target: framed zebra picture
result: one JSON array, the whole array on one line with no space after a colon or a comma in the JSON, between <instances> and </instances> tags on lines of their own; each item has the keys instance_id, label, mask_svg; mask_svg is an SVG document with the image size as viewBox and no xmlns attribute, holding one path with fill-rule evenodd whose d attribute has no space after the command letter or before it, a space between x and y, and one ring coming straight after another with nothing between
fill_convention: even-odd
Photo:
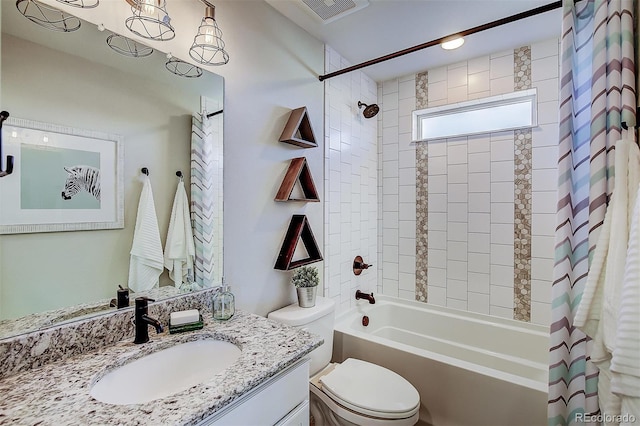
<instances>
[{"instance_id":1,"label":"framed zebra picture","mask_svg":"<svg viewBox=\"0 0 640 426\"><path fill-rule=\"evenodd\" d=\"M124 228L123 161L124 152L120 136L9 117L2 127L3 154L14 156L14 172L0 180L0 234L7 234L112 229Z\"/></svg>"}]
</instances>

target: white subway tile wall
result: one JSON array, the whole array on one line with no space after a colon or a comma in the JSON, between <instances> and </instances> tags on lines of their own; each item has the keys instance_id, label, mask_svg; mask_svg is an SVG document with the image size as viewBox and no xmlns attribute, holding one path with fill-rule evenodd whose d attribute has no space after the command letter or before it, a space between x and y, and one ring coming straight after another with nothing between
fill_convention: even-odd
<instances>
[{"instance_id":1,"label":"white subway tile wall","mask_svg":"<svg viewBox=\"0 0 640 426\"><path fill-rule=\"evenodd\" d=\"M415 155L413 147L409 145L412 129L411 114L415 107L415 76L410 76L405 78L391 80L378 85L378 96L382 98L382 110L384 114L378 125L380 153L378 170L382 217L379 229L383 236L381 243L382 250L378 257L378 292L408 299L415 299L415 200L416 196Z\"/></svg>"},{"instance_id":2,"label":"white subway tile wall","mask_svg":"<svg viewBox=\"0 0 640 426\"><path fill-rule=\"evenodd\" d=\"M428 146L428 264L427 275L429 303L509 318L514 318L514 131L510 131L430 142ZM409 75L378 84L378 93L383 114L378 124L378 187L380 216L378 241L380 245L378 291L388 295L415 299L416 149L411 143L411 111L416 108L416 75ZM532 129L531 212L531 322L549 325L557 176L559 41L554 39L531 44L531 87L538 89L538 127ZM427 71L427 98L429 107L514 92L514 51L510 50Z\"/></svg>"},{"instance_id":3,"label":"white subway tile wall","mask_svg":"<svg viewBox=\"0 0 640 426\"><path fill-rule=\"evenodd\" d=\"M356 288L366 292L377 291L379 257L383 253L377 249L382 246L383 233L378 229L379 215L382 197L378 192L378 164L382 164L378 143L378 118L365 119L357 105L358 101L368 104L378 103L378 99L384 99L385 106L381 112L386 122L398 122L398 88L396 83L395 90L379 97L376 83L359 70L325 81L325 174L326 178L324 199L325 211L325 231L324 263L325 273L324 296L333 298L336 302L338 312L347 309L354 304ZM384 272L392 277L394 292L398 295L398 228L399 194L398 190L399 158L397 149L386 152L388 163L386 170L395 177L385 183L385 203L388 207L381 222L386 222L391 231L385 237L390 249L387 255L395 259L395 270L392 266ZM327 46L325 50L325 72L331 72L350 65L334 50ZM365 262L376 265L356 277L352 269L354 257L361 254ZM389 132L386 137L397 142L398 134Z\"/></svg>"}]
</instances>

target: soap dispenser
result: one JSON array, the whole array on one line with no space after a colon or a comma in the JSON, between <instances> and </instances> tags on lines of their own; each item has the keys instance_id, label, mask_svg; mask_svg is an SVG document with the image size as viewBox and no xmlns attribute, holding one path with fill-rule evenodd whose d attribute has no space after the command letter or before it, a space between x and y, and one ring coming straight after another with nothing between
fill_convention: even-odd
<instances>
[{"instance_id":1,"label":"soap dispenser","mask_svg":"<svg viewBox=\"0 0 640 426\"><path fill-rule=\"evenodd\" d=\"M189 268L187 271L186 280L186 282L182 282L179 288L179 291L183 293L191 292L195 291L196 287L196 285L193 279L192 269Z\"/></svg>"},{"instance_id":2,"label":"soap dispenser","mask_svg":"<svg viewBox=\"0 0 640 426\"><path fill-rule=\"evenodd\" d=\"M233 294L229 289L229 286L225 282L223 277L221 288L213 297L213 318L217 320L228 320L234 315L235 311L235 298Z\"/></svg>"}]
</instances>

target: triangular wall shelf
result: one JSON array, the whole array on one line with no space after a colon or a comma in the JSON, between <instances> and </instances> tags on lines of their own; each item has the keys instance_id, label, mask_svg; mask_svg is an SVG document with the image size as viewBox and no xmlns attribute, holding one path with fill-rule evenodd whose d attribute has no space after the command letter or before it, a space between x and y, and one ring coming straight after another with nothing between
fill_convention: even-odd
<instances>
[{"instance_id":1,"label":"triangular wall shelf","mask_svg":"<svg viewBox=\"0 0 640 426\"><path fill-rule=\"evenodd\" d=\"M297 201L320 202L318 194L305 157L299 157L291 160L289 167L276 196L274 201ZM290 198L295 185L299 180L300 186L304 195L304 198Z\"/></svg>"},{"instance_id":2,"label":"triangular wall shelf","mask_svg":"<svg viewBox=\"0 0 640 426\"><path fill-rule=\"evenodd\" d=\"M281 270L288 270L320 261L324 260L323 259L307 219L305 215L293 215L292 219L289 225L284 241L274 268ZM308 258L292 261L295 250L299 240L302 240L309 256Z\"/></svg>"},{"instance_id":3,"label":"triangular wall shelf","mask_svg":"<svg viewBox=\"0 0 640 426\"><path fill-rule=\"evenodd\" d=\"M292 111L281 135L279 141L299 146L305 148L318 147L315 137L308 115L306 107L301 107Z\"/></svg>"}]
</instances>

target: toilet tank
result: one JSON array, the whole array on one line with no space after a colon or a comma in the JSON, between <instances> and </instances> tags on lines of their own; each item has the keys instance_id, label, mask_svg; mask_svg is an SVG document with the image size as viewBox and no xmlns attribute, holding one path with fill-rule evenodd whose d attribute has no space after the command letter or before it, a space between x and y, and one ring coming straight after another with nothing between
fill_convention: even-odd
<instances>
[{"instance_id":1,"label":"toilet tank","mask_svg":"<svg viewBox=\"0 0 640 426\"><path fill-rule=\"evenodd\" d=\"M310 371L311 377L329 364L332 356L335 303L331 298L317 297L315 306L308 308L300 308L297 303L292 304L268 314L269 319L301 329L320 336L324 339L324 343L309 354L311 360Z\"/></svg>"}]
</instances>

